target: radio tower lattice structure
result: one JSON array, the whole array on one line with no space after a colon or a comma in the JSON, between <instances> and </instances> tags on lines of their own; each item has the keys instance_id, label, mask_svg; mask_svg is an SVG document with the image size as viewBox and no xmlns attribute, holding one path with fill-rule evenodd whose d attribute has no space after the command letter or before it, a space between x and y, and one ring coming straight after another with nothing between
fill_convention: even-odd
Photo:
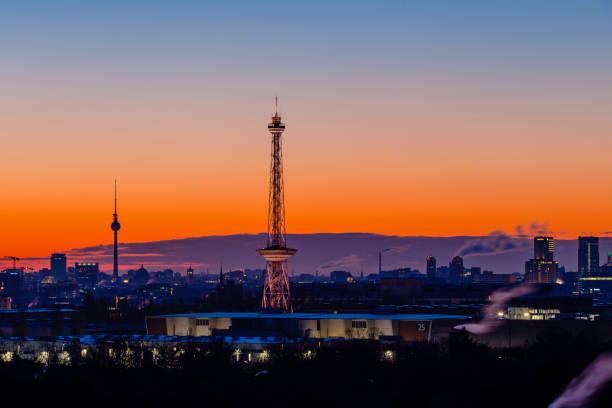
<instances>
[{"instance_id":1,"label":"radio tower lattice structure","mask_svg":"<svg viewBox=\"0 0 612 408\"><path fill-rule=\"evenodd\" d=\"M272 122L268 124L268 129L272 136L270 180L269 201L267 246L263 249L259 249L258 253L266 259L266 268L262 301L262 309L273 309L285 312L292 312L289 283L287 261L298 250L286 247L286 236L282 155L282 148L281 137L285 127L278 112L278 98L276 98L276 107Z\"/></svg>"}]
</instances>

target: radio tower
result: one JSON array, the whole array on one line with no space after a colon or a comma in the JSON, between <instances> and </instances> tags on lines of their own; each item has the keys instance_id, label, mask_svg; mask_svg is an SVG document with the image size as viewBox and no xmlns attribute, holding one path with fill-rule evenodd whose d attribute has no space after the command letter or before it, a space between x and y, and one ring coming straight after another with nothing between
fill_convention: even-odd
<instances>
[{"instance_id":1,"label":"radio tower","mask_svg":"<svg viewBox=\"0 0 612 408\"><path fill-rule=\"evenodd\" d=\"M285 128L278 113L278 98L276 98L275 111L272 121L267 127L272 136L270 181L268 224L267 247L256 251L266 259L266 268L262 301L262 309L275 309L284 312L292 312L288 274L287 259L296 253L296 249L287 248L286 241L282 154L281 136Z\"/></svg>"},{"instance_id":2,"label":"radio tower","mask_svg":"<svg viewBox=\"0 0 612 408\"><path fill-rule=\"evenodd\" d=\"M118 273L118 244L117 239L118 231L121 226L118 221L117 206L117 182L115 179L115 191L114 198L115 204L113 216L113 221L110 228L114 231L114 255L113 276L112 280L114 284L118 284L119 280Z\"/></svg>"}]
</instances>

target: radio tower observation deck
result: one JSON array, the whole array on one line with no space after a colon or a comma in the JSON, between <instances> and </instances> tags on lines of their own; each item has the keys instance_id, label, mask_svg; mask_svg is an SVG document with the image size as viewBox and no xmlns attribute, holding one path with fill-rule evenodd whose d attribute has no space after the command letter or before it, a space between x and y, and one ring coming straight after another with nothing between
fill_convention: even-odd
<instances>
[{"instance_id":1,"label":"radio tower observation deck","mask_svg":"<svg viewBox=\"0 0 612 408\"><path fill-rule=\"evenodd\" d=\"M262 301L262 309L273 309L285 312L292 312L287 262L288 258L297 253L296 249L286 248L286 237L282 153L281 136L285 129L285 125L281 122L281 118L278 112L278 98L276 98L276 107L272 122L268 124L268 129L272 136L269 201L267 247L256 251L266 259L266 268Z\"/></svg>"}]
</instances>

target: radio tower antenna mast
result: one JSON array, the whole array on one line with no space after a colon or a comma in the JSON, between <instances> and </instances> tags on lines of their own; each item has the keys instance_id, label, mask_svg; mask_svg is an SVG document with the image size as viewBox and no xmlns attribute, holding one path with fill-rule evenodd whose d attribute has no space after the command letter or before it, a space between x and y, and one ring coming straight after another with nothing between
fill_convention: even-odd
<instances>
[{"instance_id":1,"label":"radio tower antenna mast","mask_svg":"<svg viewBox=\"0 0 612 408\"><path fill-rule=\"evenodd\" d=\"M114 195L114 206L113 221L111 227L114 233L114 240L113 263L113 276L112 281L115 285L119 283L118 270L118 232L121 227L120 223L118 222L117 205L117 181L115 178Z\"/></svg>"},{"instance_id":2,"label":"radio tower antenna mast","mask_svg":"<svg viewBox=\"0 0 612 408\"><path fill-rule=\"evenodd\" d=\"M262 302L262 309L273 310L284 312L292 312L287 261L290 257L296 253L296 249L287 248L286 239L283 173L281 136L285 129L285 125L281 122L281 118L278 112L278 97L275 101L275 113L272 118L272 122L268 124L268 129L272 136L269 196L267 247L256 251L266 259L266 266Z\"/></svg>"}]
</instances>

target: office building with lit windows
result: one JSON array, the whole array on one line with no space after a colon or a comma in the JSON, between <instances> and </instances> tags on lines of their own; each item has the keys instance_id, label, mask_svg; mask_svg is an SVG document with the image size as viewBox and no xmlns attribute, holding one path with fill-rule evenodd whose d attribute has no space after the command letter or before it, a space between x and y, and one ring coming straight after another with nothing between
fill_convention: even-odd
<instances>
[{"instance_id":1,"label":"office building with lit windows","mask_svg":"<svg viewBox=\"0 0 612 408\"><path fill-rule=\"evenodd\" d=\"M587 236L578 238L578 271L581 276L589 276L596 275L600 272L599 257L599 237Z\"/></svg>"},{"instance_id":2,"label":"office building with lit windows","mask_svg":"<svg viewBox=\"0 0 612 408\"><path fill-rule=\"evenodd\" d=\"M76 262L75 265L75 271L76 279L79 285L83 287L89 288L93 288L97 282L98 278L99 270L99 263L95 262Z\"/></svg>"},{"instance_id":3,"label":"office building with lit windows","mask_svg":"<svg viewBox=\"0 0 612 408\"><path fill-rule=\"evenodd\" d=\"M544 261L553 261L554 253L554 242L553 237L543 236L539 236L534 238L534 259Z\"/></svg>"},{"instance_id":4,"label":"office building with lit windows","mask_svg":"<svg viewBox=\"0 0 612 408\"><path fill-rule=\"evenodd\" d=\"M557 280L558 268L558 263L554 259L554 242L552 237L546 237L540 236L534 238L534 258L525 262L525 282L530 283L554 284Z\"/></svg>"}]
</instances>

